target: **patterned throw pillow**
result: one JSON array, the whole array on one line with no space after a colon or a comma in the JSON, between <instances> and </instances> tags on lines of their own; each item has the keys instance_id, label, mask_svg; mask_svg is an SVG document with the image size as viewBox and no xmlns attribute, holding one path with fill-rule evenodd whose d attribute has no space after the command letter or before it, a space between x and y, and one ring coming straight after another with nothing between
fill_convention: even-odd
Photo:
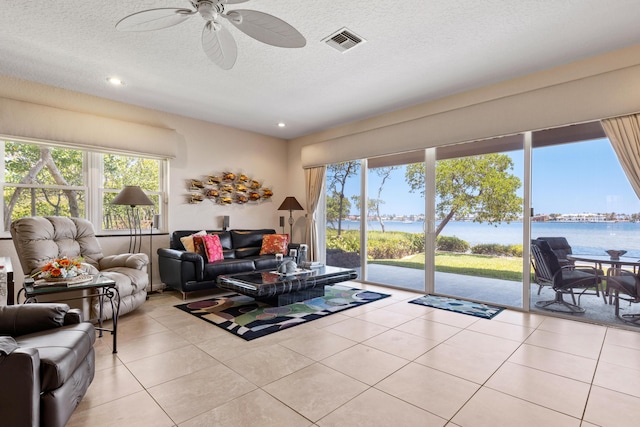
<instances>
[{"instance_id":1,"label":"patterned throw pillow","mask_svg":"<svg viewBox=\"0 0 640 427\"><path fill-rule=\"evenodd\" d=\"M194 252L206 258L207 254L206 251L203 238L205 236L199 235L193 235Z\"/></svg>"},{"instance_id":2,"label":"patterned throw pillow","mask_svg":"<svg viewBox=\"0 0 640 427\"><path fill-rule=\"evenodd\" d=\"M212 262L224 259L223 250L220 239L218 235L205 235L200 237L204 244L208 262Z\"/></svg>"},{"instance_id":3,"label":"patterned throw pillow","mask_svg":"<svg viewBox=\"0 0 640 427\"><path fill-rule=\"evenodd\" d=\"M200 236L205 235L207 234L205 230L202 230L198 232L191 235L180 238L180 240L185 248L187 252L196 252L193 237L196 236Z\"/></svg>"},{"instance_id":4,"label":"patterned throw pillow","mask_svg":"<svg viewBox=\"0 0 640 427\"><path fill-rule=\"evenodd\" d=\"M289 241L289 237L288 234L265 234L263 237L262 246L260 251L260 255L273 254L281 254L286 255Z\"/></svg>"}]
</instances>

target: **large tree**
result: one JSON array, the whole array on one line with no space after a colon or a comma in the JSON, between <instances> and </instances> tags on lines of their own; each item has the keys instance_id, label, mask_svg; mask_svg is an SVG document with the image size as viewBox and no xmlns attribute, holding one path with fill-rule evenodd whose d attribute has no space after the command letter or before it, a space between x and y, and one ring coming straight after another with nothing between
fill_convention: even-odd
<instances>
[{"instance_id":1,"label":"large tree","mask_svg":"<svg viewBox=\"0 0 640 427\"><path fill-rule=\"evenodd\" d=\"M330 227L336 228L336 224L340 219L342 217L340 203L340 198L338 194L334 191L329 195L327 196L326 203L326 218L327 222L332 226ZM349 199L345 198L342 201L342 209L347 212L351 210L351 203Z\"/></svg>"},{"instance_id":2,"label":"large tree","mask_svg":"<svg viewBox=\"0 0 640 427\"><path fill-rule=\"evenodd\" d=\"M512 221L518 219L522 211L522 198L517 196L516 191L521 185L520 179L511 173L513 169L513 161L509 156L502 154L490 154L443 160L439 161L436 166L436 191L437 201L436 212L438 217L441 221L436 230L437 237L449 221L456 217L473 218L474 222L493 224ZM419 192L424 196L425 187L424 178L424 163L407 165L405 176L411 192Z\"/></svg>"},{"instance_id":3,"label":"large tree","mask_svg":"<svg viewBox=\"0 0 640 427\"><path fill-rule=\"evenodd\" d=\"M66 149L55 149L48 147L5 142L5 182L25 184L55 185L64 187L82 184L82 152ZM22 187L7 187L4 193L4 228L9 229L15 211L19 216L27 216L39 214L36 205L47 215L61 215L80 216L82 208L81 203L81 194L71 189L34 189ZM23 193L28 193L27 198L23 197Z\"/></svg>"},{"instance_id":4,"label":"large tree","mask_svg":"<svg viewBox=\"0 0 640 427\"><path fill-rule=\"evenodd\" d=\"M329 192L337 198L337 210L338 216L337 218L338 226L337 230L338 236L341 235L342 227L342 220L348 210L345 201L349 202L344 193L347 182L350 177L356 175L359 171L360 165L358 161L349 161L330 165L327 168L327 179Z\"/></svg>"},{"instance_id":5,"label":"large tree","mask_svg":"<svg viewBox=\"0 0 640 427\"><path fill-rule=\"evenodd\" d=\"M385 230L385 225L382 219L382 216L380 212L380 205L385 203L381 198L383 187L387 180L391 178L391 173L399 167L395 166L392 166L390 167L383 167L374 169L375 173L382 179L378 188L377 197L374 201L374 209L375 215L381 227L381 230L384 234Z\"/></svg>"}]
</instances>

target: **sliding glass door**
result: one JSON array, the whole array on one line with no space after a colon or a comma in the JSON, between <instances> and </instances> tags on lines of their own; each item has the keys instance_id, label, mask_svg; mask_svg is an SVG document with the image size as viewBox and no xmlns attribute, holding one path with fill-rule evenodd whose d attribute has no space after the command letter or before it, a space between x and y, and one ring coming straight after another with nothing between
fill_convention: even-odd
<instances>
[{"instance_id":1,"label":"sliding glass door","mask_svg":"<svg viewBox=\"0 0 640 427\"><path fill-rule=\"evenodd\" d=\"M439 148L436 155L435 182L436 193L435 206L435 293L517 308L523 307L523 233L524 155L522 134L516 136Z\"/></svg>"},{"instance_id":2,"label":"sliding glass door","mask_svg":"<svg viewBox=\"0 0 640 427\"><path fill-rule=\"evenodd\" d=\"M425 261L424 162L424 150L416 152L368 159L367 164L365 225L366 233L366 269L365 276L367 281L412 290L425 291Z\"/></svg>"},{"instance_id":3,"label":"sliding glass door","mask_svg":"<svg viewBox=\"0 0 640 427\"><path fill-rule=\"evenodd\" d=\"M570 127L537 132L533 132L532 169L532 205L535 209L532 218L531 233L532 239L540 238L552 243L552 249L558 250L557 245L562 244L560 255L569 251L583 260L574 261L562 255L561 262L599 269L604 275L612 263L588 262L590 257L608 256L605 252L610 249L627 251L625 257L633 261L640 259L640 201L631 186L609 141L599 123L595 122ZM597 295L583 295L577 303L586 311L579 317L609 323L621 323L615 317L613 308ZM535 306L538 301L543 307L545 302L555 300L555 292L548 286L540 286L532 280L531 287L531 309L546 312L551 309L566 312L565 308L554 303L543 308ZM632 309L628 306L622 306L622 312ZM573 302L570 296L564 296L565 301ZM634 266L622 267L633 272Z\"/></svg>"},{"instance_id":4,"label":"sliding glass door","mask_svg":"<svg viewBox=\"0 0 640 427\"><path fill-rule=\"evenodd\" d=\"M604 254L607 249L622 249L633 259L640 259L640 201L632 189L599 122L593 122L492 139L432 148L418 151L329 165L327 174L326 217L327 264L357 268L360 280L391 286L517 308L539 310L534 303L555 298L553 289L538 286L530 259L530 240L542 237L564 237L574 254ZM584 296L580 305L591 305L583 317L614 322L609 305L604 305L601 297ZM597 265L604 273L608 266Z\"/></svg>"}]
</instances>

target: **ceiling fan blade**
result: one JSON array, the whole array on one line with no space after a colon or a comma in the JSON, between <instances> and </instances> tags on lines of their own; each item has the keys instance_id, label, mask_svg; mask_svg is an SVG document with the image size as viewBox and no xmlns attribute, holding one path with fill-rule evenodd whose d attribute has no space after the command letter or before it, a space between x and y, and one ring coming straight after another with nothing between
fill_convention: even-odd
<instances>
[{"instance_id":1,"label":"ceiling fan blade","mask_svg":"<svg viewBox=\"0 0 640 427\"><path fill-rule=\"evenodd\" d=\"M188 9L174 8L160 8L158 9L152 9L135 13L120 20L116 25L116 29L122 31L146 31L157 30L170 27L181 23L197 12Z\"/></svg>"},{"instance_id":2,"label":"ceiling fan blade","mask_svg":"<svg viewBox=\"0 0 640 427\"><path fill-rule=\"evenodd\" d=\"M232 10L227 13L222 15L226 18L238 29L253 38L264 43L278 47L291 48L297 48L306 46L306 40L302 34L297 31L294 27L282 20L274 16L261 12L253 10Z\"/></svg>"},{"instance_id":3,"label":"ceiling fan blade","mask_svg":"<svg viewBox=\"0 0 640 427\"><path fill-rule=\"evenodd\" d=\"M224 70L230 70L234 65L237 58L237 46L230 32L219 24L214 22L209 21L205 26L202 35L202 43L203 49L208 57L212 61Z\"/></svg>"},{"instance_id":4,"label":"ceiling fan blade","mask_svg":"<svg viewBox=\"0 0 640 427\"><path fill-rule=\"evenodd\" d=\"M248 1L250 0L219 0L218 3L223 4L236 4L243 3Z\"/></svg>"}]
</instances>

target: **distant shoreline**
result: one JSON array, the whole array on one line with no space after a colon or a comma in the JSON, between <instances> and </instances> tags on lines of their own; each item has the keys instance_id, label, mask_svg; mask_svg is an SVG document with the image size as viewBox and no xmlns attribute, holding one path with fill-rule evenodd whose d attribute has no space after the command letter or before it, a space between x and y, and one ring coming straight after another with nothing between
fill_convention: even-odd
<instances>
[{"instance_id":1,"label":"distant shoreline","mask_svg":"<svg viewBox=\"0 0 640 427\"><path fill-rule=\"evenodd\" d=\"M545 221L531 223L531 238L560 236L567 238L574 254L600 254L609 249L623 249L628 251L628 256L640 258L640 222L621 221L617 222L591 221ZM470 221L450 221L440 235L447 236L454 236L466 241L471 245L490 243L509 245L523 243L523 222L519 221L491 226L485 223L477 223ZM422 220L408 223L401 221L385 221L385 230L415 233L424 233L424 224ZM360 221L347 220L342 222L342 230L358 230L360 226ZM368 221L368 230L381 231L380 224L374 221Z\"/></svg>"}]
</instances>

